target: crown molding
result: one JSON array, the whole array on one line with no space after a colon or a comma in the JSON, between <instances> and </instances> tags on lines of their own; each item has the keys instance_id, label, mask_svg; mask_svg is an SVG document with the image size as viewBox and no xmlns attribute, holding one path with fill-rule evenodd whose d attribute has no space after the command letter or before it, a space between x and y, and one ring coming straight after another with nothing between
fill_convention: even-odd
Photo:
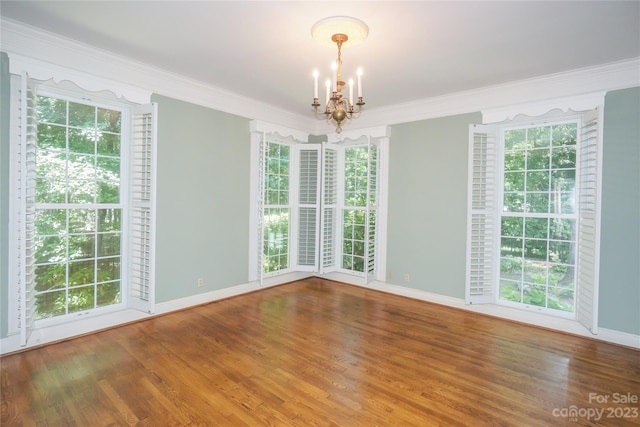
<instances>
[{"instance_id":1,"label":"crown molding","mask_svg":"<svg viewBox=\"0 0 640 427\"><path fill-rule=\"evenodd\" d=\"M72 70L93 75L103 79L119 82L158 94L247 118L256 119L277 123L291 128L304 130L316 128L316 121L301 114L296 114L204 83L175 74L69 39L5 18L0 18L0 36L2 40L2 50L10 54L15 54L35 59Z\"/></svg>"},{"instance_id":2,"label":"crown molding","mask_svg":"<svg viewBox=\"0 0 640 427\"><path fill-rule=\"evenodd\" d=\"M7 19L0 18L0 27L3 51L29 57L67 68L136 87L158 94L255 120L261 120L315 135L323 135L335 132L335 128L325 121L277 108L258 100L252 99L138 62ZM466 91L379 108L366 109L360 117L349 124L351 130L395 124L501 108L526 103L533 103L554 99L640 86L640 57L617 62Z\"/></svg>"},{"instance_id":3,"label":"crown molding","mask_svg":"<svg viewBox=\"0 0 640 427\"><path fill-rule=\"evenodd\" d=\"M365 127L379 125L380 123L395 124L502 108L530 103L543 103L548 100L581 96L586 94L590 94L640 86L640 57L626 60L513 82L445 95L382 108L366 110L358 120L358 126Z\"/></svg>"}]
</instances>

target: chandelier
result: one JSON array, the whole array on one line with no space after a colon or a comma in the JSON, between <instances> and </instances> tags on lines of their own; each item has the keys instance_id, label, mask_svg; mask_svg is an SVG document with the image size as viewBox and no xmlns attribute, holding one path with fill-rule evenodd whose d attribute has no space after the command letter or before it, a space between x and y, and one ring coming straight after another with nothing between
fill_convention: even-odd
<instances>
[{"instance_id":1,"label":"chandelier","mask_svg":"<svg viewBox=\"0 0 640 427\"><path fill-rule=\"evenodd\" d=\"M345 120L350 121L353 117L358 117L365 104L362 93L362 69L357 70L357 97L354 101L354 82L351 78L348 83L342 80L342 67L341 50L343 46L353 46L365 40L368 35L368 27L361 21L352 17L340 16L334 16L318 21L312 28L311 32L314 39L321 44L330 46L337 45L338 53L336 61L332 65L332 79L325 82L326 94L322 108L318 95L318 72L314 70L314 93L312 106L317 114L328 122L334 121L337 133L342 132L342 124ZM346 94L342 93L346 85Z\"/></svg>"}]
</instances>

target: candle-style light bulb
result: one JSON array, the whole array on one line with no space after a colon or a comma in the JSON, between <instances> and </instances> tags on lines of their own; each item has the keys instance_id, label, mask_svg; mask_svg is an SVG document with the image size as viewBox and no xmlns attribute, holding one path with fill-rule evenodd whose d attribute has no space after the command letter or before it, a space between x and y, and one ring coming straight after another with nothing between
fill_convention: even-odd
<instances>
[{"instance_id":1,"label":"candle-style light bulb","mask_svg":"<svg viewBox=\"0 0 640 427\"><path fill-rule=\"evenodd\" d=\"M361 98L362 98L362 81L361 77L362 75L362 70L360 67L357 71L357 77L358 93L358 97Z\"/></svg>"}]
</instances>

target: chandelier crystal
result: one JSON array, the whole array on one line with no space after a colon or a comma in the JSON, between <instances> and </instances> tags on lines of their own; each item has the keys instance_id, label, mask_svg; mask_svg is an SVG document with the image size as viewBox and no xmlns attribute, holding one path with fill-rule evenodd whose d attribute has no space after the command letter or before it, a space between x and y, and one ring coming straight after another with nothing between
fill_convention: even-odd
<instances>
[{"instance_id":1,"label":"chandelier crystal","mask_svg":"<svg viewBox=\"0 0 640 427\"><path fill-rule=\"evenodd\" d=\"M337 45L338 55L336 60L332 67L332 79L325 82L326 94L323 109L318 96L318 72L314 70L314 94L312 106L317 114L328 122L334 121L337 133L342 132L342 125L345 120L349 121L359 115L365 104L362 93L362 70L358 68L357 77L357 97L354 101L354 82L351 78L348 83L342 80L342 65L341 52L343 46L352 46L365 40L368 34L368 27L361 21L351 17L337 16L324 19L316 23L312 28L312 36L320 43L326 45L328 40ZM346 86L347 95L342 94Z\"/></svg>"}]
</instances>

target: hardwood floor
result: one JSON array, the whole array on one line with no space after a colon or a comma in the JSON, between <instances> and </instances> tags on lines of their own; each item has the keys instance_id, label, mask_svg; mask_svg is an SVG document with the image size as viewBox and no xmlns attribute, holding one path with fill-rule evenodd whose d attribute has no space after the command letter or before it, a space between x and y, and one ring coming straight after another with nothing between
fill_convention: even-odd
<instances>
[{"instance_id":1,"label":"hardwood floor","mask_svg":"<svg viewBox=\"0 0 640 427\"><path fill-rule=\"evenodd\" d=\"M584 425L640 425L639 403L640 387L640 351L356 287L314 278L275 287L1 358L2 426L48 426L218 426L458 426L506 425L519 426Z\"/></svg>"}]
</instances>

